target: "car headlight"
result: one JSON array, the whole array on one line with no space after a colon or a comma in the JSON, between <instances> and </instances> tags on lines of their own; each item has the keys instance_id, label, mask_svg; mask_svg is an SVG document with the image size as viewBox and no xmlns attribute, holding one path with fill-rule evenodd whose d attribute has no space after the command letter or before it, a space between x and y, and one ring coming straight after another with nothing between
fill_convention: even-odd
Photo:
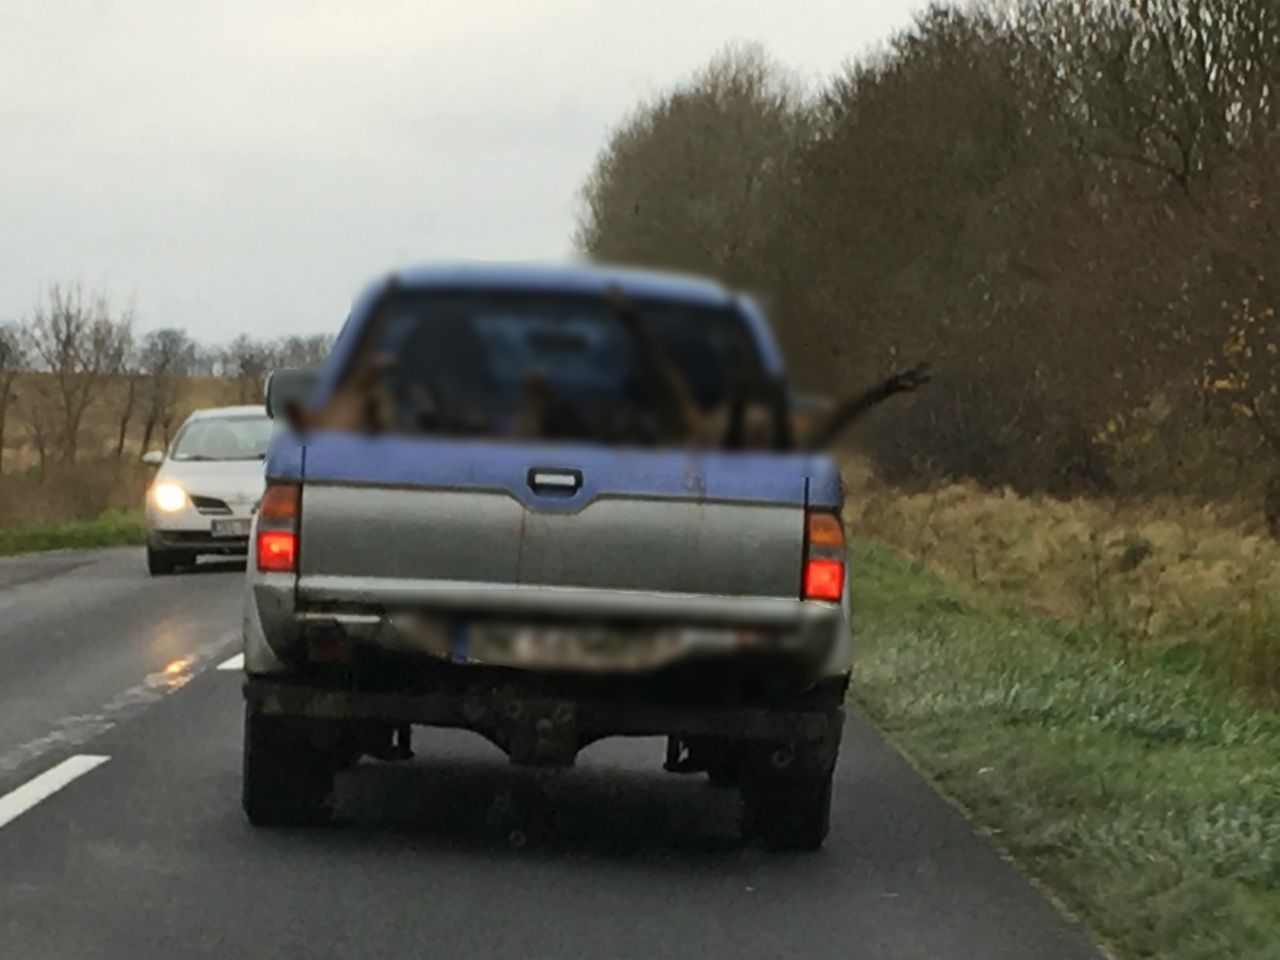
<instances>
[{"instance_id":1,"label":"car headlight","mask_svg":"<svg viewBox=\"0 0 1280 960\"><path fill-rule=\"evenodd\" d=\"M177 484L170 482L162 482L152 487L152 499L157 508L165 512L175 512L184 508L188 501L187 493Z\"/></svg>"}]
</instances>

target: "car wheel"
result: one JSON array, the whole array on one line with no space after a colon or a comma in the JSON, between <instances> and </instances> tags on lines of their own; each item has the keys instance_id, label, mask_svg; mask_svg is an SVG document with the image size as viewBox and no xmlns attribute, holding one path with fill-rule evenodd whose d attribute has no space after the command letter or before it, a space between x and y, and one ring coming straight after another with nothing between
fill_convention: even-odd
<instances>
[{"instance_id":1,"label":"car wheel","mask_svg":"<svg viewBox=\"0 0 1280 960\"><path fill-rule=\"evenodd\" d=\"M151 576L162 576L174 573L178 566L179 558L178 554L173 551L160 550L147 547L147 561L148 571Z\"/></svg>"},{"instance_id":2,"label":"car wheel","mask_svg":"<svg viewBox=\"0 0 1280 960\"><path fill-rule=\"evenodd\" d=\"M765 847L774 850L814 851L822 847L829 830L832 789L832 773L823 776L789 779L780 777L746 781L741 786L744 809L744 833L748 839L759 841Z\"/></svg>"},{"instance_id":3,"label":"car wheel","mask_svg":"<svg viewBox=\"0 0 1280 960\"><path fill-rule=\"evenodd\" d=\"M334 782L338 767L330 751L316 745L307 722L287 717L264 716L246 704L244 729L242 803L249 822L255 826L317 826L329 822Z\"/></svg>"}]
</instances>

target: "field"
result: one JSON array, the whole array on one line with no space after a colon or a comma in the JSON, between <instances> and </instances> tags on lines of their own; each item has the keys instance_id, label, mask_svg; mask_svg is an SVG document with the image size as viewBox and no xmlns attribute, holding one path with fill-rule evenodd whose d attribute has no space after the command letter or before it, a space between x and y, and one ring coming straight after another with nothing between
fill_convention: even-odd
<instances>
[{"instance_id":1,"label":"field","mask_svg":"<svg viewBox=\"0 0 1280 960\"><path fill-rule=\"evenodd\" d=\"M39 374L19 375L14 387L15 398L6 427L0 483L0 528L93 520L109 510L138 508L150 473L139 461L144 431L144 414L141 398L136 401L127 426L124 449L119 457L115 455L127 393L126 384L120 379L104 384L86 413L79 436L79 446L76 464L61 464L51 455L42 473L30 423L30 412L26 407L33 395L32 382ZM180 380L170 420L170 431L176 430L184 418L195 409L241 402L245 398L239 382L222 378L191 377ZM163 426L156 426L150 445L153 449L164 446L167 439ZM47 419L52 411L42 411Z\"/></svg>"},{"instance_id":2,"label":"field","mask_svg":"<svg viewBox=\"0 0 1280 960\"><path fill-rule=\"evenodd\" d=\"M1021 497L961 483L912 494L880 485L866 468L855 463L847 468L849 522L856 533L891 545L936 575L956 593L1008 614L1056 622L1079 642L1101 642L1120 657L1159 655L1167 661L1210 675L1262 703L1280 703L1280 547L1248 506L1153 498L1130 502L1087 497L1069 501L1045 497Z\"/></svg>"}]
</instances>

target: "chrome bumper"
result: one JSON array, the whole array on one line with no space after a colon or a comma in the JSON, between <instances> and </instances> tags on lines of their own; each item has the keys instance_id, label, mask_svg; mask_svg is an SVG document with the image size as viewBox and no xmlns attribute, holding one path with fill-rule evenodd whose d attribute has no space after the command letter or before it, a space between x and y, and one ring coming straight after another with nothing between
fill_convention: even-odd
<instances>
[{"instance_id":1,"label":"chrome bumper","mask_svg":"<svg viewBox=\"0 0 1280 960\"><path fill-rule=\"evenodd\" d=\"M287 672L287 661L306 661L309 641L316 638L450 661L537 670L628 672L646 671L693 658L748 653L778 653L811 664L815 678L849 672L851 650L846 606L773 597L731 597L501 584L319 577L283 578L262 576L251 584L245 639L251 673ZM270 648L270 655L255 656L255 635Z\"/></svg>"}]
</instances>

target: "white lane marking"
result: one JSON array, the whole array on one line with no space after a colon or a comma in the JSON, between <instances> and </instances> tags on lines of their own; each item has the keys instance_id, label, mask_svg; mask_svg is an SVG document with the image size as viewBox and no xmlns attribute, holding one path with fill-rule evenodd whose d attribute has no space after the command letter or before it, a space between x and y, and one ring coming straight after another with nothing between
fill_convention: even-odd
<instances>
[{"instance_id":1,"label":"white lane marking","mask_svg":"<svg viewBox=\"0 0 1280 960\"><path fill-rule=\"evenodd\" d=\"M0 775L12 772L54 750L80 747L115 727L119 723L182 688L212 661L225 655L225 651L240 638L240 630L231 630L214 640L201 645L191 654L146 677L142 682L117 695L95 712L67 717L57 721L49 733L0 754Z\"/></svg>"},{"instance_id":2,"label":"white lane marking","mask_svg":"<svg viewBox=\"0 0 1280 960\"><path fill-rule=\"evenodd\" d=\"M76 779L108 761L109 756L80 754L72 756L6 794L0 797L0 829L41 802L59 791Z\"/></svg>"},{"instance_id":3,"label":"white lane marking","mask_svg":"<svg viewBox=\"0 0 1280 960\"><path fill-rule=\"evenodd\" d=\"M216 669L220 671L238 671L243 669L244 665L244 653L239 653L219 664Z\"/></svg>"}]
</instances>

